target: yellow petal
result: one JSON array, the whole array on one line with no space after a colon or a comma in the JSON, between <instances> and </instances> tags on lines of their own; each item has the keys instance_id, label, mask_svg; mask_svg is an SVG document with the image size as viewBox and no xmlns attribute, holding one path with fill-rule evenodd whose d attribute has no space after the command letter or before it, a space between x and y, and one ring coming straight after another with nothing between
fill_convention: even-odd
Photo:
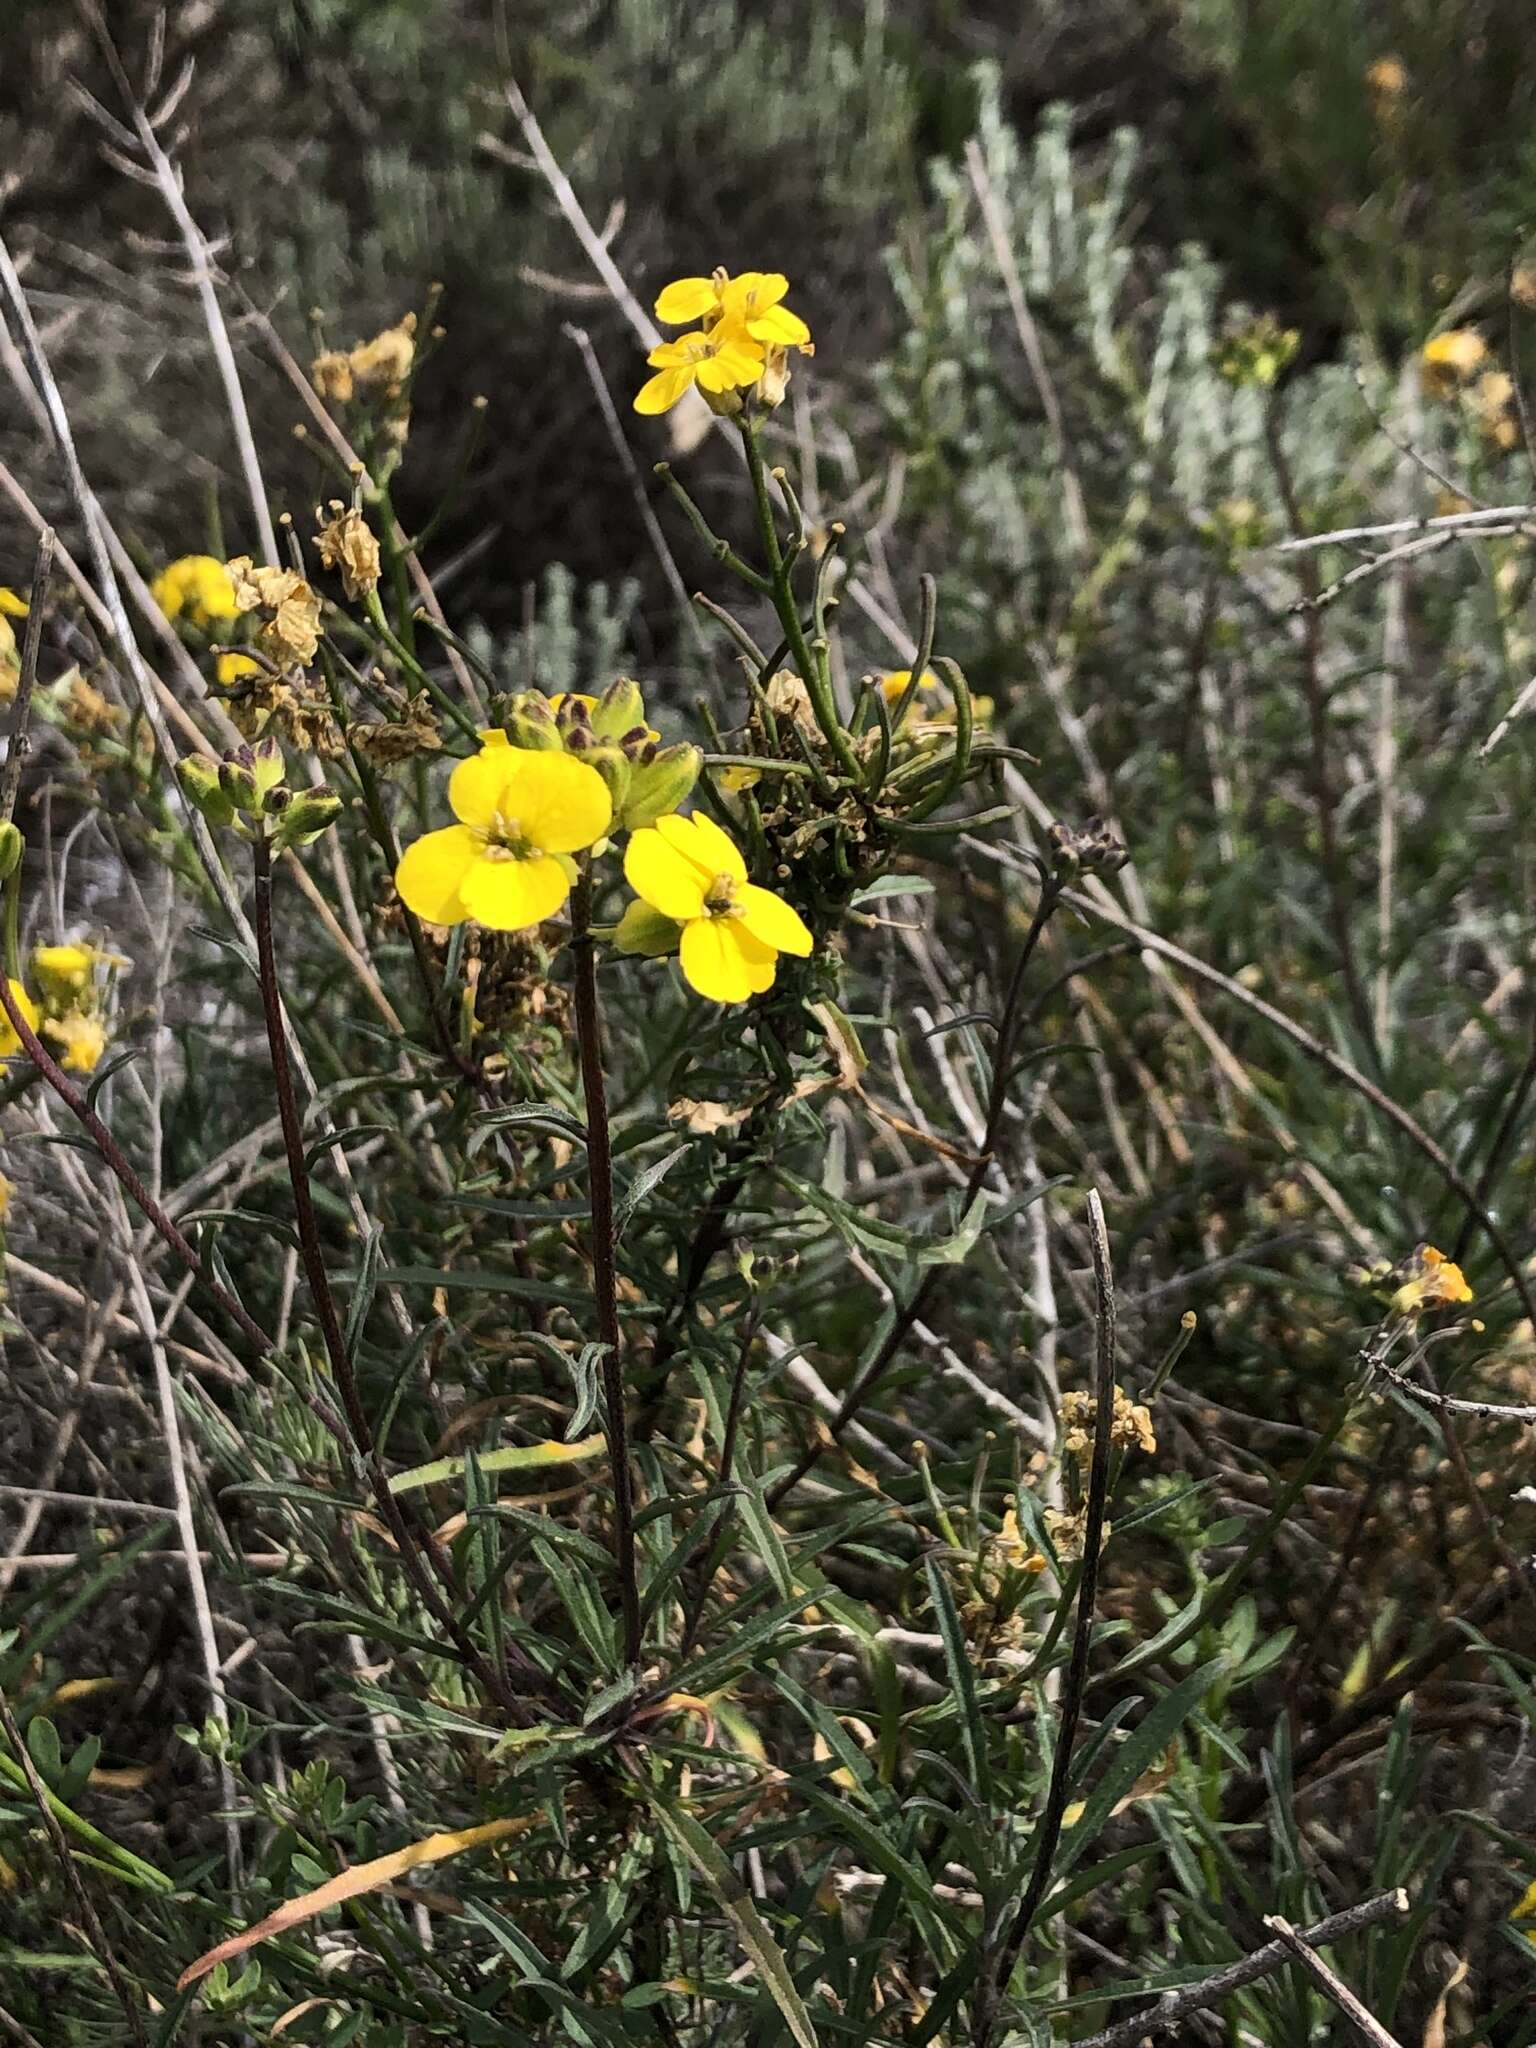
<instances>
[{"instance_id":1,"label":"yellow petal","mask_svg":"<svg viewBox=\"0 0 1536 2048\"><path fill-rule=\"evenodd\" d=\"M479 845L473 834L461 824L426 834L406 849L397 868L394 883L403 902L419 917L433 924L460 923L467 914L459 889L479 855Z\"/></svg>"},{"instance_id":2,"label":"yellow petal","mask_svg":"<svg viewBox=\"0 0 1536 2048\"><path fill-rule=\"evenodd\" d=\"M698 364L694 375L702 388L717 392L755 383L762 373L765 361L763 348L743 331L720 340L711 356Z\"/></svg>"},{"instance_id":3,"label":"yellow petal","mask_svg":"<svg viewBox=\"0 0 1536 2048\"><path fill-rule=\"evenodd\" d=\"M526 860L480 858L473 864L462 885L461 896L469 916L488 928L506 931L526 930L554 914L568 898L570 880L559 861L545 854Z\"/></svg>"},{"instance_id":4,"label":"yellow petal","mask_svg":"<svg viewBox=\"0 0 1536 2048\"><path fill-rule=\"evenodd\" d=\"M655 301L654 312L657 319L671 325L682 325L701 318L716 308L718 295L713 281L706 277L691 277L675 281L664 288Z\"/></svg>"},{"instance_id":5,"label":"yellow petal","mask_svg":"<svg viewBox=\"0 0 1536 2048\"><path fill-rule=\"evenodd\" d=\"M669 841L700 867L707 876L728 875L736 884L745 882L747 872L744 859L732 840L705 812L694 812L687 819L674 816L658 821L658 828Z\"/></svg>"},{"instance_id":6,"label":"yellow petal","mask_svg":"<svg viewBox=\"0 0 1536 2048\"><path fill-rule=\"evenodd\" d=\"M18 980L9 980L10 995L34 1034L39 1026L39 1010ZM21 1040L12 1027L8 1016L0 1009L0 1058L8 1058L21 1050Z\"/></svg>"},{"instance_id":7,"label":"yellow petal","mask_svg":"<svg viewBox=\"0 0 1536 2048\"><path fill-rule=\"evenodd\" d=\"M549 751L507 749L514 762L514 772L502 799L507 814L515 819L524 837L545 853L574 853L590 847L607 832L612 820L612 800L606 783L594 767L570 755Z\"/></svg>"},{"instance_id":8,"label":"yellow petal","mask_svg":"<svg viewBox=\"0 0 1536 2048\"><path fill-rule=\"evenodd\" d=\"M662 370L643 385L632 402L635 411L644 415L659 415L671 409L689 389L693 381L693 369L689 367Z\"/></svg>"},{"instance_id":9,"label":"yellow petal","mask_svg":"<svg viewBox=\"0 0 1536 2048\"><path fill-rule=\"evenodd\" d=\"M488 746L457 764L450 778L448 792L450 807L462 823L484 829L492 825L503 806L503 795L514 773L518 751L510 747Z\"/></svg>"},{"instance_id":10,"label":"yellow petal","mask_svg":"<svg viewBox=\"0 0 1536 2048\"><path fill-rule=\"evenodd\" d=\"M664 836L663 827L684 821L663 817L655 827L645 827L631 834L624 856L624 876L641 900L663 915L683 923L701 916L712 875L687 856Z\"/></svg>"},{"instance_id":11,"label":"yellow petal","mask_svg":"<svg viewBox=\"0 0 1536 2048\"><path fill-rule=\"evenodd\" d=\"M798 316L782 306L771 306L752 315L748 322L748 331L755 340L782 346L802 347L811 340L809 326Z\"/></svg>"},{"instance_id":12,"label":"yellow petal","mask_svg":"<svg viewBox=\"0 0 1536 2048\"><path fill-rule=\"evenodd\" d=\"M774 893L749 883L739 885L736 901L740 911L740 920L749 934L761 944L776 951L804 957L813 952L813 936L793 907Z\"/></svg>"},{"instance_id":13,"label":"yellow petal","mask_svg":"<svg viewBox=\"0 0 1536 2048\"><path fill-rule=\"evenodd\" d=\"M772 985L775 968L773 952L753 940L736 918L699 918L685 926L680 945L680 962L685 978L696 991L710 1000L734 1004Z\"/></svg>"},{"instance_id":14,"label":"yellow petal","mask_svg":"<svg viewBox=\"0 0 1536 2048\"><path fill-rule=\"evenodd\" d=\"M7 587L0 587L0 613L17 617L27 617L30 608L28 603L15 591Z\"/></svg>"}]
</instances>

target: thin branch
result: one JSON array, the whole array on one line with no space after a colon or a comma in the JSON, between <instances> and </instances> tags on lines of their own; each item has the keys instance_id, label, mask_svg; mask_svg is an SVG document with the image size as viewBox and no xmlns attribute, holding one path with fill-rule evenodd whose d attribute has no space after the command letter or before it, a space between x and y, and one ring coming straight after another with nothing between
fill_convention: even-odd
<instances>
[{"instance_id":1,"label":"thin branch","mask_svg":"<svg viewBox=\"0 0 1536 2048\"><path fill-rule=\"evenodd\" d=\"M1101 1200L1096 1188L1088 1189L1086 1213L1094 1271L1096 1323L1095 1420L1074 1633L1063 1694L1044 1809L1036 1831L1033 1861L1026 1889L1010 1928L992 1955L982 1961L975 2017L975 2048L987 2048L995 2030L1000 2007L1026 1937L1047 1891L1068 1797L1073 1749L1087 1684L1097 1586L1109 1485L1115 1400L1116 1306L1109 1243Z\"/></svg>"},{"instance_id":2,"label":"thin branch","mask_svg":"<svg viewBox=\"0 0 1536 2048\"><path fill-rule=\"evenodd\" d=\"M1376 2018L1330 1966L1317 1955L1310 1942L1281 1916L1265 1916L1264 1924L1275 1933L1291 1954L1320 1985L1330 1999L1374 2048L1401 2048L1401 2044Z\"/></svg>"},{"instance_id":3,"label":"thin branch","mask_svg":"<svg viewBox=\"0 0 1536 2048\"><path fill-rule=\"evenodd\" d=\"M29 596L29 608L20 659L20 668L13 699L12 728L9 738L4 778L0 786L0 819L8 823L14 819L23 761L28 749L28 726L40 652L43 615L55 546L53 529L46 526L38 536Z\"/></svg>"},{"instance_id":4,"label":"thin branch","mask_svg":"<svg viewBox=\"0 0 1536 2048\"><path fill-rule=\"evenodd\" d=\"M1194 1985L1164 1995L1157 2003L1078 2043L1076 2048L1134 2048L1149 2035L1164 2032L1196 2012L1210 2009L1236 1991L1277 1971L1291 1959L1292 1952L1284 1941L1277 1939ZM1400 1889L1378 1896L1332 1916L1303 1931L1302 1938L1311 1947L1325 1946L1410 1910L1407 1892Z\"/></svg>"}]
</instances>

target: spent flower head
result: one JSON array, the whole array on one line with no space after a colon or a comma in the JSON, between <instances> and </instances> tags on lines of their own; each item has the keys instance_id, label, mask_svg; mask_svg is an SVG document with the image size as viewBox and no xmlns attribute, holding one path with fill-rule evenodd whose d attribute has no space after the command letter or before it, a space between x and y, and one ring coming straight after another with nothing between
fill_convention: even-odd
<instances>
[{"instance_id":1,"label":"spent flower head","mask_svg":"<svg viewBox=\"0 0 1536 2048\"><path fill-rule=\"evenodd\" d=\"M278 664L306 664L313 660L318 647L320 622L320 598L295 570L254 564L250 557L238 557L229 562L228 569L240 610L259 611L264 615L258 638L263 650Z\"/></svg>"},{"instance_id":2,"label":"spent flower head","mask_svg":"<svg viewBox=\"0 0 1536 2048\"><path fill-rule=\"evenodd\" d=\"M317 506L316 517L319 526L315 537L322 564L326 569L340 571L347 598L353 601L374 592L382 570L379 543L359 511L334 499L329 505L330 516L327 520Z\"/></svg>"}]
</instances>

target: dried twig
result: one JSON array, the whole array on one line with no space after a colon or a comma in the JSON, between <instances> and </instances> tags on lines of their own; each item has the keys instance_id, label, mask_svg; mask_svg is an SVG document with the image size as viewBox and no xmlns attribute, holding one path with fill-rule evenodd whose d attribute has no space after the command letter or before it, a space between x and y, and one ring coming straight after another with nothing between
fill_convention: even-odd
<instances>
[{"instance_id":1,"label":"dried twig","mask_svg":"<svg viewBox=\"0 0 1536 2048\"><path fill-rule=\"evenodd\" d=\"M1356 1995L1316 1952L1311 1943L1281 1916L1265 1916L1264 1924L1273 1931L1294 1957L1323 1988L1326 1994L1374 2048L1402 2048L1394 2036L1381 2024Z\"/></svg>"},{"instance_id":2,"label":"dried twig","mask_svg":"<svg viewBox=\"0 0 1536 2048\"><path fill-rule=\"evenodd\" d=\"M1214 2007L1233 1992L1277 1971L1291 1958L1292 1950L1279 1938L1194 1985L1165 1995L1155 2004L1078 2043L1078 2048L1132 2048L1148 2035L1167 2031L1192 2013ZM1400 1889L1374 1897L1305 1929L1301 1937L1310 1947L1324 1946L1409 1911L1408 1894Z\"/></svg>"}]
</instances>

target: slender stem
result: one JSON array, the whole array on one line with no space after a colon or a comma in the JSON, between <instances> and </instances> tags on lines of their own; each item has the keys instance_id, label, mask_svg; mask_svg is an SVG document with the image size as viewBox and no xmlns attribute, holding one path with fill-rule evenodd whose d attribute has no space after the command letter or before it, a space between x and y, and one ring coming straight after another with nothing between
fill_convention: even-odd
<instances>
[{"instance_id":1,"label":"slender stem","mask_svg":"<svg viewBox=\"0 0 1536 2048\"><path fill-rule=\"evenodd\" d=\"M1011 976L1000 1019L982 1145L967 1180L960 1204L963 1216L981 1192L993 1163L1006 1103L1027 970L1041 936L1061 897L1061 884L1053 876L1045 881ZM932 1265L896 1318L875 1357L856 1378L827 1426L827 1437L835 1442L885 1375L938 1288L941 1269ZM775 1509L817 1463L826 1444L822 1438L806 1450L796 1464L768 1495L768 1506Z\"/></svg>"},{"instance_id":2,"label":"slender stem","mask_svg":"<svg viewBox=\"0 0 1536 2048\"><path fill-rule=\"evenodd\" d=\"M26 1781L81 1920L87 1941L102 1965L138 2048L147 2048L147 2035L138 2003L115 1958L107 1936L89 1896L72 1853L4 1691L0 1689L0 1726Z\"/></svg>"},{"instance_id":3,"label":"slender stem","mask_svg":"<svg viewBox=\"0 0 1536 2048\"><path fill-rule=\"evenodd\" d=\"M45 526L39 534L29 595L29 606L12 709L13 720L3 781L0 785L0 818L8 823L13 820L24 758L28 748L27 731L39 657L44 606L55 548L54 529Z\"/></svg>"},{"instance_id":4,"label":"slender stem","mask_svg":"<svg viewBox=\"0 0 1536 2048\"><path fill-rule=\"evenodd\" d=\"M643 1647L621 1335L617 1304L617 1274L611 1137L604 1068L595 947L591 929L592 885L589 861L584 857L572 897L572 951L575 968L575 1010L584 1099L592 1225L592 1263L599 1338L604 1347L601 1368L615 1505L614 1539L627 1663L637 1664Z\"/></svg>"},{"instance_id":5,"label":"slender stem","mask_svg":"<svg viewBox=\"0 0 1536 2048\"><path fill-rule=\"evenodd\" d=\"M91 1137L103 1159L146 1220L187 1269L196 1276L254 1346L263 1354L273 1350L272 1339L215 1275L149 1191L102 1120L43 1045L17 1003L7 980L0 976L0 1005L21 1046L51 1089Z\"/></svg>"},{"instance_id":6,"label":"slender stem","mask_svg":"<svg viewBox=\"0 0 1536 2048\"><path fill-rule=\"evenodd\" d=\"M1115 1395L1116 1308L1107 1232L1098 1190L1088 1190L1087 1215L1095 1281L1096 1309L1095 1422L1074 1633L1044 1810L1035 1837L1036 1847L1029 1880L1011 1927L998 1946L994 1959L983 1963L976 2010L975 2048L988 2048L1002 2001L1025 1938L1047 1890L1068 1799L1072 1754L1086 1689L1110 1474Z\"/></svg>"},{"instance_id":7,"label":"slender stem","mask_svg":"<svg viewBox=\"0 0 1536 2048\"><path fill-rule=\"evenodd\" d=\"M489 1695L507 1712L525 1720L526 1716L502 1675L492 1670L439 1590L423 1562L423 1550L452 1590L446 1564L438 1547L391 1490L381 1464L328 1277L306 1162L302 1130L284 1033L272 927L270 851L264 839L257 838L253 848L255 924L260 985L276 1096L305 1274L350 1435L380 1513L393 1536L402 1564L422 1601Z\"/></svg>"},{"instance_id":8,"label":"slender stem","mask_svg":"<svg viewBox=\"0 0 1536 2048\"><path fill-rule=\"evenodd\" d=\"M742 420L741 435L752 483L761 542L771 566L774 606L808 694L821 732L844 774L857 785L862 782L862 770L837 713L825 667L807 641L792 588L792 559L786 558L779 540L767 478L755 427Z\"/></svg>"}]
</instances>

